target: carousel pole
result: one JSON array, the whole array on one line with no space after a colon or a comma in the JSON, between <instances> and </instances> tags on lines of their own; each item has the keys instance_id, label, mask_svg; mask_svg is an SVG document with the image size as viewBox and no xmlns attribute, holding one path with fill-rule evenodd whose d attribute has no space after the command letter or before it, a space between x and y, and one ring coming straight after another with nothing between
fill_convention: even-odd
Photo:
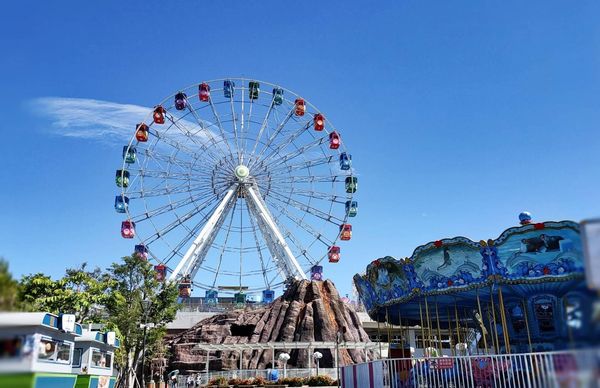
<instances>
[{"instance_id":1,"label":"carousel pole","mask_svg":"<svg viewBox=\"0 0 600 388\"><path fill-rule=\"evenodd\" d=\"M428 336L429 347L432 348L433 348L432 343L432 328L429 311L428 302L426 297L425 299L426 318L427 322Z\"/></svg>"},{"instance_id":2,"label":"carousel pole","mask_svg":"<svg viewBox=\"0 0 600 388\"><path fill-rule=\"evenodd\" d=\"M425 353L426 346L425 343L425 335L424 330L423 321L422 304L420 300L419 302L420 321L421 332L421 336L423 349L423 353Z\"/></svg>"},{"instance_id":3,"label":"carousel pole","mask_svg":"<svg viewBox=\"0 0 600 388\"><path fill-rule=\"evenodd\" d=\"M488 310L491 311L491 315L490 322L492 326L493 324L493 331L492 344L494 347L495 354L499 354L500 350L499 345L499 339L498 335L496 318L495 313L494 307L492 304L488 304Z\"/></svg>"},{"instance_id":4,"label":"carousel pole","mask_svg":"<svg viewBox=\"0 0 600 388\"><path fill-rule=\"evenodd\" d=\"M391 327L391 323L389 320L389 313L387 305L386 307L386 326L387 330L388 348L388 357L389 359L391 344L391 330L390 325Z\"/></svg>"},{"instance_id":5,"label":"carousel pole","mask_svg":"<svg viewBox=\"0 0 600 388\"><path fill-rule=\"evenodd\" d=\"M485 323L483 318L483 314L481 308L480 300L479 295L479 289L476 289L476 296L478 308L479 315L481 320L482 329L482 333L484 344L485 350L485 354L488 354L487 335L486 335L487 330L485 327Z\"/></svg>"},{"instance_id":6,"label":"carousel pole","mask_svg":"<svg viewBox=\"0 0 600 388\"><path fill-rule=\"evenodd\" d=\"M404 344L403 329L402 325L400 308L398 308L399 329L400 333L400 337L402 353L402 354L404 358Z\"/></svg>"},{"instance_id":7,"label":"carousel pole","mask_svg":"<svg viewBox=\"0 0 600 388\"><path fill-rule=\"evenodd\" d=\"M525 320L526 327L528 339L529 348L529 352L532 353L532 344L531 339L530 330L528 322L528 316L526 303L524 299L522 301L523 308L523 312Z\"/></svg>"},{"instance_id":8,"label":"carousel pole","mask_svg":"<svg viewBox=\"0 0 600 388\"><path fill-rule=\"evenodd\" d=\"M382 359L382 354L381 337L380 328L379 315L379 311L377 311L377 334L379 350L379 359Z\"/></svg>"},{"instance_id":9,"label":"carousel pole","mask_svg":"<svg viewBox=\"0 0 600 388\"><path fill-rule=\"evenodd\" d=\"M491 306L494 325L494 330L496 342L496 353L500 355L500 346L497 327L497 322L495 310L495 304L493 294L493 289L494 288L490 287L490 292Z\"/></svg>"},{"instance_id":10,"label":"carousel pole","mask_svg":"<svg viewBox=\"0 0 600 388\"><path fill-rule=\"evenodd\" d=\"M505 312L505 307L503 299L502 289L500 285L499 284L498 290L499 294L500 310L501 319L503 330L503 334L505 341L506 353L511 354L510 342L509 339L507 329L507 324Z\"/></svg>"},{"instance_id":11,"label":"carousel pole","mask_svg":"<svg viewBox=\"0 0 600 388\"><path fill-rule=\"evenodd\" d=\"M461 343L460 328L458 312L457 306L455 301L454 307L455 313L456 326L457 334L457 338L459 343Z\"/></svg>"},{"instance_id":12,"label":"carousel pole","mask_svg":"<svg viewBox=\"0 0 600 388\"><path fill-rule=\"evenodd\" d=\"M452 354L452 356L456 356L456 354L453 341L452 329L451 320L451 316L449 307L447 307L448 327L449 336L450 342L450 346Z\"/></svg>"},{"instance_id":13,"label":"carousel pole","mask_svg":"<svg viewBox=\"0 0 600 388\"><path fill-rule=\"evenodd\" d=\"M440 324L438 306L437 299L436 297L435 306L436 316L437 326L438 344L439 356L442 356L442 346Z\"/></svg>"}]
</instances>

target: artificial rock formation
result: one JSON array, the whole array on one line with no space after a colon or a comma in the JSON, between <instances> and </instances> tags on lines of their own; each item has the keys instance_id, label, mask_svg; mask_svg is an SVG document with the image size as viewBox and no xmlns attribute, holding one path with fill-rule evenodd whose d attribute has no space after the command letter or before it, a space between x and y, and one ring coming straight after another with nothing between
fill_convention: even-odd
<instances>
[{"instance_id":1,"label":"artificial rock formation","mask_svg":"<svg viewBox=\"0 0 600 388\"><path fill-rule=\"evenodd\" d=\"M349 342L369 342L368 336L362 327L359 318L352 307L342 301L332 281L312 281L304 280L295 282L289 286L282 296L266 307L233 311L217 315L202 321L187 331L172 339L171 343L171 367L175 369L202 371L206 366L206 352L193 349L198 342L216 344L284 342L336 341L337 332L343 332L343 340ZM273 354L271 350L246 350L243 355L242 364L243 369L262 369L272 367ZM238 369L240 362L240 352L224 351L212 353L210 359L210 370ZM340 349L340 365L367 361L372 356L363 350L350 350ZM290 349L289 367L308 367L309 349ZM335 354L333 349L311 349L310 352L319 351L324 355L319 364L323 367L333 367ZM275 361L278 355L285 350L275 350Z\"/></svg>"}]
</instances>

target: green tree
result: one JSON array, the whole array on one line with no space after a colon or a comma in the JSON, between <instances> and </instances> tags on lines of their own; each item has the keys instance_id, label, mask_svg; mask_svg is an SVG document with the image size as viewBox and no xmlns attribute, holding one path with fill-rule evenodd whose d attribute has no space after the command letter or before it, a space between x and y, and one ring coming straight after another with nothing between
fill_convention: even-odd
<instances>
[{"instance_id":1,"label":"green tree","mask_svg":"<svg viewBox=\"0 0 600 388\"><path fill-rule=\"evenodd\" d=\"M141 374L142 354L145 347L146 361L151 360L153 349L157 348L165 332L165 325L174 319L178 308L177 299L178 292L176 283L161 283L156 280L153 268L147 261L128 256L123 258L123 263L114 263L108 272L114 281L110 303L106 305L111 324L117 329L123 339L121 349L121 365L127 372L121 374L119 382L125 386L133 386L134 377ZM149 368L149 361L144 365Z\"/></svg>"},{"instance_id":2,"label":"green tree","mask_svg":"<svg viewBox=\"0 0 600 388\"><path fill-rule=\"evenodd\" d=\"M110 304L110 299L115 296L111 291L114 282L107 273L103 273L98 267L92 271L87 271L85 262L80 268L67 269L64 277L55 281L48 276L41 273L24 276L21 282L20 296L24 309L31 311L47 311L53 313L68 313L75 314L78 322L89 323L87 322L101 323L106 321L108 317L103 306Z\"/></svg>"},{"instance_id":3,"label":"green tree","mask_svg":"<svg viewBox=\"0 0 600 388\"><path fill-rule=\"evenodd\" d=\"M12 276L9 270L9 266L7 261L0 257L0 311L12 311L18 307L18 283Z\"/></svg>"}]
</instances>

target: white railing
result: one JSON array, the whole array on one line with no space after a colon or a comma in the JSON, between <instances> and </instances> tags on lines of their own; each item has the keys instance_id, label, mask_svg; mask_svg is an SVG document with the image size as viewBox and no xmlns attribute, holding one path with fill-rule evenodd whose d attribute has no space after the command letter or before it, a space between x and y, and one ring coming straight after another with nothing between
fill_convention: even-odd
<instances>
[{"instance_id":1,"label":"white railing","mask_svg":"<svg viewBox=\"0 0 600 388\"><path fill-rule=\"evenodd\" d=\"M486 387L534 388L573 387L600 387L600 349L503 355L485 355L458 357L391 359L379 360L367 363L342 367L341 380L342 388L394 388L469 387L473 388Z\"/></svg>"},{"instance_id":2,"label":"white railing","mask_svg":"<svg viewBox=\"0 0 600 388\"><path fill-rule=\"evenodd\" d=\"M256 377L262 377L269 381L269 374L270 370L260 369L247 369L245 370L213 371L208 373L204 372L193 374L192 375L195 382L198 377L202 384L207 384L209 380L218 377L224 377L229 380L234 378L243 379L252 379ZM287 368L285 375L290 378L295 377L305 378L318 375L317 374L316 368L309 369L305 368L301 369L291 368ZM319 368L319 375L327 375L333 379L337 379L336 368ZM178 375L178 387L186 387L188 375ZM278 377L283 379L284 375L283 368L278 368Z\"/></svg>"}]
</instances>

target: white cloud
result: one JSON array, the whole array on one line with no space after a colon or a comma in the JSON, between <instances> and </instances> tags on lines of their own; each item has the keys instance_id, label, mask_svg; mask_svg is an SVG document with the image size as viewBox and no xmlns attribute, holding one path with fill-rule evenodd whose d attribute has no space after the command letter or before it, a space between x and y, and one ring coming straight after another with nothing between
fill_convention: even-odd
<instances>
[{"instance_id":1,"label":"white cloud","mask_svg":"<svg viewBox=\"0 0 600 388\"><path fill-rule=\"evenodd\" d=\"M42 97L32 101L30 105L35 112L49 118L52 123L51 129L53 133L62 136L85 139L102 139L109 142L116 142L121 143L130 139L134 132L136 123L140 122L147 118L151 108L129 104L122 104L92 99L52 97Z\"/></svg>"},{"instance_id":2,"label":"white cloud","mask_svg":"<svg viewBox=\"0 0 600 388\"><path fill-rule=\"evenodd\" d=\"M56 135L74 138L99 140L104 142L121 144L129 141L134 134L136 124L148 119L153 108L130 104L122 104L108 101L80 98L42 97L31 100L29 107L36 113L49 118L51 122L50 131ZM196 136L204 142L207 138L205 132L199 131L198 123L194 121L179 120L180 126L196 133L195 135L185 135L181 132L170 130L169 136L183 141L189 140L189 136ZM215 128L212 123L204 121L205 128ZM212 134L217 142L220 138L212 129ZM165 125L161 130L167 129Z\"/></svg>"}]
</instances>

